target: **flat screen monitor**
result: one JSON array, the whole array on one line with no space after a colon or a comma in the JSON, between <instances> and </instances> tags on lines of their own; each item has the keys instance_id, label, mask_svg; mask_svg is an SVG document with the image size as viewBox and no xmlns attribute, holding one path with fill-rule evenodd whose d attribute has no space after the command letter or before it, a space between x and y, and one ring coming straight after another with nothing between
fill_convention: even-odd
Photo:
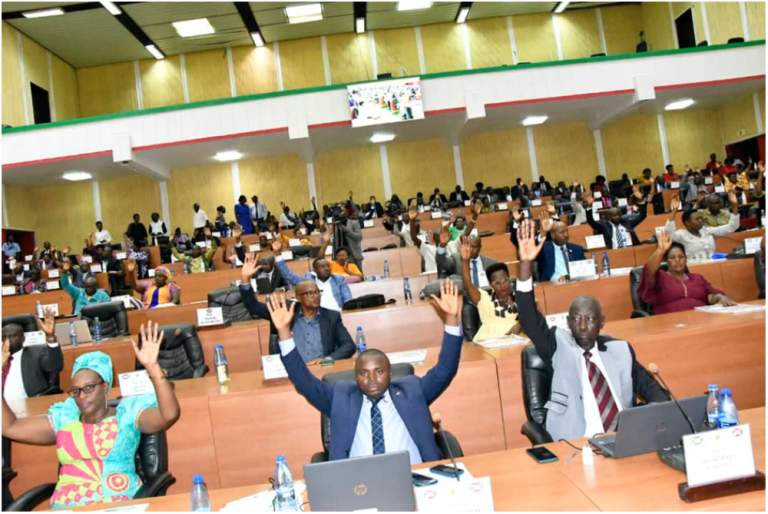
<instances>
[{"instance_id":1,"label":"flat screen monitor","mask_svg":"<svg viewBox=\"0 0 768 514\"><path fill-rule=\"evenodd\" d=\"M359 127L415 120L424 118L424 111L422 101L420 77L412 78L391 80L351 85L347 87L351 118L353 127Z\"/></svg>"}]
</instances>

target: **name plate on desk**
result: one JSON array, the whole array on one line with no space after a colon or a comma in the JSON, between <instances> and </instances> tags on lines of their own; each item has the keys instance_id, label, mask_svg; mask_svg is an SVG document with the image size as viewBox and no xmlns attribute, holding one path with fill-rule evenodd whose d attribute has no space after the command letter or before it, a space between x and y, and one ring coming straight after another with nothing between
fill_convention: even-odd
<instances>
[{"instance_id":1,"label":"name plate on desk","mask_svg":"<svg viewBox=\"0 0 768 514\"><path fill-rule=\"evenodd\" d=\"M250 244L248 248L249 250L249 252L254 253L261 251L261 248L259 243L253 243L255 244Z\"/></svg>"},{"instance_id":2,"label":"name plate on desk","mask_svg":"<svg viewBox=\"0 0 768 514\"><path fill-rule=\"evenodd\" d=\"M46 337L44 331L36 331L32 332L25 332L23 345L24 347L31 346L46 344Z\"/></svg>"},{"instance_id":3,"label":"name plate on desk","mask_svg":"<svg viewBox=\"0 0 768 514\"><path fill-rule=\"evenodd\" d=\"M31 255L26 255L24 258L25 261L28 262L32 261L33 260L33 256Z\"/></svg>"},{"instance_id":4,"label":"name plate on desk","mask_svg":"<svg viewBox=\"0 0 768 514\"><path fill-rule=\"evenodd\" d=\"M467 207L469 207L471 204L471 200L465 200L464 202L464 206Z\"/></svg>"},{"instance_id":5,"label":"name plate on desk","mask_svg":"<svg viewBox=\"0 0 768 514\"><path fill-rule=\"evenodd\" d=\"M40 314L44 314L45 310L47 309L51 309L55 317L59 316L59 308L58 304L42 304L41 306L41 310ZM43 316L37 316L41 319L43 319Z\"/></svg>"},{"instance_id":6,"label":"name plate on desk","mask_svg":"<svg viewBox=\"0 0 768 514\"><path fill-rule=\"evenodd\" d=\"M401 352L387 353L387 357L389 358L390 364L405 363L422 363L425 361L428 349L423 349L421 350L403 351Z\"/></svg>"},{"instance_id":7,"label":"name plate on desk","mask_svg":"<svg viewBox=\"0 0 768 514\"><path fill-rule=\"evenodd\" d=\"M506 203L500 203L498 204L497 205L498 211L504 211L508 210L508 204Z\"/></svg>"},{"instance_id":8,"label":"name plate on desk","mask_svg":"<svg viewBox=\"0 0 768 514\"><path fill-rule=\"evenodd\" d=\"M542 204L542 200L538 199L535 199L531 200L531 206L534 207L541 206Z\"/></svg>"},{"instance_id":9,"label":"name plate on desk","mask_svg":"<svg viewBox=\"0 0 768 514\"><path fill-rule=\"evenodd\" d=\"M421 487L414 488L417 506L417 511L424 512L493 512L494 508L490 477L484 477L468 480L457 481L439 483L433 486Z\"/></svg>"},{"instance_id":10,"label":"name plate on desk","mask_svg":"<svg viewBox=\"0 0 768 514\"><path fill-rule=\"evenodd\" d=\"M60 289L60 285L58 281L50 281L46 282L46 290L49 291L58 290Z\"/></svg>"},{"instance_id":11,"label":"name plate on desk","mask_svg":"<svg viewBox=\"0 0 768 514\"><path fill-rule=\"evenodd\" d=\"M103 269L101 264L93 264L91 267L91 271L95 273L100 273L104 270ZM51 276L49 271L49 273L49 279Z\"/></svg>"},{"instance_id":12,"label":"name plate on desk","mask_svg":"<svg viewBox=\"0 0 768 514\"><path fill-rule=\"evenodd\" d=\"M621 207L626 207L628 204L628 200L625 198L620 198L616 201L618 201L618 206Z\"/></svg>"},{"instance_id":13,"label":"name plate on desk","mask_svg":"<svg viewBox=\"0 0 768 514\"><path fill-rule=\"evenodd\" d=\"M375 225L374 220L364 220L363 223L363 228L373 228Z\"/></svg>"},{"instance_id":14,"label":"name plate on desk","mask_svg":"<svg viewBox=\"0 0 768 514\"><path fill-rule=\"evenodd\" d=\"M215 232L212 232L212 237L222 238L221 237L221 232L217 232L219 231Z\"/></svg>"},{"instance_id":15,"label":"name plate on desk","mask_svg":"<svg viewBox=\"0 0 768 514\"><path fill-rule=\"evenodd\" d=\"M594 277L596 273L595 268L595 262L591 259L586 259L584 260L572 261L569 263L570 273L571 280L581 278Z\"/></svg>"},{"instance_id":16,"label":"name plate on desk","mask_svg":"<svg viewBox=\"0 0 768 514\"><path fill-rule=\"evenodd\" d=\"M721 184L719 184L714 187L714 192L719 193L724 193L725 191L725 187Z\"/></svg>"},{"instance_id":17,"label":"name plate on desk","mask_svg":"<svg viewBox=\"0 0 768 514\"><path fill-rule=\"evenodd\" d=\"M713 177L704 177L704 181L705 185L712 185L713 183Z\"/></svg>"},{"instance_id":18,"label":"name plate on desk","mask_svg":"<svg viewBox=\"0 0 768 514\"><path fill-rule=\"evenodd\" d=\"M606 248L605 240L603 235L594 235L592 236L586 236L587 249Z\"/></svg>"},{"instance_id":19,"label":"name plate on desk","mask_svg":"<svg viewBox=\"0 0 768 514\"><path fill-rule=\"evenodd\" d=\"M2 296L16 295L16 286L2 286Z\"/></svg>"},{"instance_id":20,"label":"name plate on desk","mask_svg":"<svg viewBox=\"0 0 768 514\"><path fill-rule=\"evenodd\" d=\"M115 253L115 258L121 260L127 259L127 252L119 252Z\"/></svg>"},{"instance_id":21,"label":"name plate on desk","mask_svg":"<svg viewBox=\"0 0 768 514\"><path fill-rule=\"evenodd\" d=\"M53 269L48 271L48 278L59 278L60 274L59 270L55 269ZM93 268L92 266L92 271L94 271Z\"/></svg>"},{"instance_id":22,"label":"name plate on desk","mask_svg":"<svg viewBox=\"0 0 768 514\"><path fill-rule=\"evenodd\" d=\"M439 219L443 217L441 212L437 211L432 211L431 214L431 219Z\"/></svg>"},{"instance_id":23,"label":"name plate on desk","mask_svg":"<svg viewBox=\"0 0 768 514\"><path fill-rule=\"evenodd\" d=\"M121 296L116 296L111 298L111 301L122 301L124 305L127 310L133 308L133 305L131 301L131 296L129 295L119 295Z\"/></svg>"},{"instance_id":24,"label":"name plate on desk","mask_svg":"<svg viewBox=\"0 0 768 514\"><path fill-rule=\"evenodd\" d=\"M293 239L289 239L289 241L288 246L290 247L301 246L301 242L300 239L292 238Z\"/></svg>"},{"instance_id":25,"label":"name plate on desk","mask_svg":"<svg viewBox=\"0 0 768 514\"><path fill-rule=\"evenodd\" d=\"M750 425L747 424L683 436L683 442L688 482L688 487L693 487L740 478L753 476L755 472L754 458L752 449Z\"/></svg>"},{"instance_id":26,"label":"name plate on desk","mask_svg":"<svg viewBox=\"0 0 768 514\"><path fill-rule=\"evenodd\" d=\"M81 256L81 262L93 263L93 260L91 256L87 256L83 255L85 256Z\"/></svg>"},{"instance_id":27,"label":"name plate on desk","mask_svg":"<svg viewBox=\"0 0 768 514\"><path fill-rule=\"evenodd\" d=\"M593 194L593 198L595 199L599 199L603 197L602 196L601 192L594 192Z\"/></svg>"},{"instance_id":28,"label":"name plate on desk","mask_svg":"<svg viewBox=\"0 0 768 514\"><path fill-rule=\"evenodd\" d=\"M763 238L761 236L757 238L749 238L745 239L745 252L749 255L754 254L760 249L760 245Z\"/></svg>"},{"instance_id":29,"label":"name plate on desk","mask_svg":"<svg viewBox=\"0 0 768 514\"><path fill-rule=\"evenodd\" d=\"M680 187L680 183L675 181L674 181L670 183L670 189L679 189Z\"/></svg>"},{"instance_id":30,"label":"name plate on desk","mask_svg":"<svg viewBox=\"0 0 768 514\"><path fill-rule=\"evenodd\" d=\"M568 327L567 320L568 312L562 312L564 313L546 314L546 321L549 328L557 327L563 329L570 331L570 328Z\"/></svg>"},{"instance_id":31,"label":"name plate on desk","mask_svg":"<svg viewBox=\"0 0 768 514\"><path fill-rule=\"evenodd\" d=\"M139 371L123 373L118 374L120 391L122 397L135 396L154 392L154 387L150 378L149 377L147 370L139 370Z\"/></svg>"},{"instance_id":32,"label":"name plate on desk","mask_svg":"<svg viewBox=\"0 0 768 514\"><path fill-rule=\"evenodd\" d=\"M281 253L281 257L286 261L293 260L294 258L293 252L291 251L284 251Z\"/></svg>"},{"instance_id":33,"label":"name plate on desk","mask_svg":"<svg viewBox=\"0 0 768 514\"><path fill-rule=\"evenodd\" d=\"M24 265L22 267L24 271L30 271L30 264L22 264Z\"/></svg>"},{"instance_id":34,"label":"name plate on desk","mask_svg":"<svg viewBox=\"0 0 768 514\"><path fill-rule=\"evenodd\" d=\"M211 307L209 308L202 308L197 310L198 327L221 325L224 324L222 307Z\"/></svg>"},{"instance_id":35,"label":"name plate on desk","mask_svg":"<svg viewBox=\"0 0 768 514\"><path fill-rule=\"evenodd\" d=\"M283 378L287 378L288 376L287 372L279 355L272 355L262 356L262 368L265 380L269 380Z\"/></svg>"}]
</instances>

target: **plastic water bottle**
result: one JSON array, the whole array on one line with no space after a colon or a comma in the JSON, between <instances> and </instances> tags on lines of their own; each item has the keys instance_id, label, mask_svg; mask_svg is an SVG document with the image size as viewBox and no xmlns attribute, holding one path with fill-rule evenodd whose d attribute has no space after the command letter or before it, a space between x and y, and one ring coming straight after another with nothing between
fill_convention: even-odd
<instances>
[{"instance_id":1,"label":"plastic water bottle","mask_svg":"<svg viewBox=\"0 0 768 514\"><path fill-rule=\"evenodd\" d=\"M235 287L236 285L234 278L233 277L230 281L230 287Z\"/></svg>"},{"instance_id":2,"label":"plastic water bottle","mask_svg":"<svg viewBox=\"0 0 768 514\"><path fill-rule=\"evenodd\" d=\"M357 327L356 338L356 345L359 353L364 352L367 348L365 336L362 327Z\"/></svg>"},{"instance_id":3,"label":"plastic water bottle","mask_svg":"<svg viewBox=\"0 0 768 514\"><path fill-rule=\"evenodd\" d=\"M74 321L70 321L69 332L70 343L72 347L77 347L77 332L75 326Z\"/></svg>"},{"instance_id":4,"label":"plastic water bottle","mask_svg":"<svg viewBox=\"0 0 768 514\"><path fill-rule=\"evenodd\" d=\"M385 260L384 263L384 278L390 278L390 270L389 265L387 260Z\"/></svg>"},{"instance_id":5,"label":"plastic water bottle","mask_svg":"<svg viewBox=\"0 0 768 514\"><path fill-rule=\"evenodd\" d=\"M44 315L40 300L39 302L38 300L36 303L36 313L37 317L41 319L44 318Z\"/></svg>"},{"instance_id":6,"label":"plastic water bottle","mask_svg":"<svg viewBox=\"0 0 768 514\"><path fill-rule=\"evenodd\" d=\"M100 321L98 317L94 317L93 328L93 337L94 341L96 344L100 344L102 338L101 333L101 328Z\"/></svg>"},{"instance_id":7,"label":"plastic water bottle","mask_svg":"<svg viewBox=\"0 0 768 514\"><path fill-rule=\"evenodd\" d=\"M170 268L171 276L175 276L175 268L172 262Z\"/></svg>"},{"instance_id":8,"label":"plastic water bottle","mask_svg":"<svg viewBox=\"0 0 768 514\"><path fill-rule=\"evenodd\" d=\"M408 277L404 277L403 282L404 293L404 297L406 304L410 305L412 302L412 294L410 285Z\"/></svg>"},{"instance_id":9,"label":"plastic water bottle","mask_svg":"<svg viewBox=\"0 0 768 514\"><path fill-rule=\"evenodd\" d=\"M286 463L284 455L279 455L276 459L275 475L274 480L274 486L276 491L275 510L279 512L284 511L298 511L296 502L294 485L291 473Z\"/></svg>"},{"instance_id":10,"label":"plastic water bottle","mask_svg":"<svg viewBox=\"0 0 768 514\"><path fill-rule=\"evenodd\" d=\"M229 382L230 378L228 372L228 365L224 350L222 345L216 345L214 349L214 363L217 375L218 383L223 384Z\"/></svg>"},{"instance_id":11,"label":"plastic water bottle","mask_svg":"<svg viewBox=\"0 0 768 514\"><path fill-rule=\"evenodd\" d=\"M592 252L591 254L591 258L593 261L594 266L595 270L595 275L599 275L598 270L598 265L595 252Z\"/></svg>"},{"instance_id":12,"label":"plastic water bottle","mask_svg":"<svg viewBox=\"0 0 768 514\"><path fill-rule=\"evenodd\" d=\"M708 390L709 390L707 405L707 424L710 429L716 429L719 425L719 409L721 401L718 392L718 384L709 384Z\"/></svg>"},{"instance_id":13,"label":"plastic water bottle","mask_svg":"<svg viewBox=\"0 0 768 514\"><path fill-rule=\"evenodd\" d=\"M720 428L724 428L738 425L738 412L735 404L732 398L731 391L730 389L724 388L721 392L721 400L719 408L719 414L718 419Z\"/></svg>"},{"instance_id":14,"label":"plastic water bottle","mask_svg":"<svg viewBox=\"0 0 768 514\"><path fill-rule=\"evenodd\" d=\"M604 277L610 277L611 275L609 257L608 259L607 251L603 251L602 257L603 273Z\"/></svg>"},{"instance_id":15,"label":"plastic water bottle","mask_svg":"<svg viewBox=\"0 0 768 514\"><path fill-rule=\"evenodd\" d=\"M232 250L231 248L230 255L231 267L234 269L238 268L237 267L237 259L234 248Z\"/></svg>"},{"instance_id":16,"label":"plastic water bottle","mask_svg":"<svg viewBox=\"0 0 768 514\"><path fill-rule=\"evenodd\" d=\"M207 512L211 511L211 504L210 499L204 480L203 475L198 474L193 476L193 487L191 493L191 512Z\"/></svg>"}]
</instances>

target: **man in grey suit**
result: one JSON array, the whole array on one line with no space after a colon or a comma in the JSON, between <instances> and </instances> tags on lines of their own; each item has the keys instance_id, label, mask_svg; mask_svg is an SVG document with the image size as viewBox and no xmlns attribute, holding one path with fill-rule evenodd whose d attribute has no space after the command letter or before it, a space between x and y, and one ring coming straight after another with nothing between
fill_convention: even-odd
<instances>
[{"instance_id":1,"label":"man in grey suit","mask_svg":"<svg viewBox=\"0 0 768 514\"><path fill-rule=\"evenodd\" d=\"M359 212L357 208L353 208L352 212L348 214L345 224L341 224L341 229L344 233L346 237L350 255L348 261L357 265L361 272L363 271L362 230L359 219Z\"/></svg>"},{"instance_id":2,"label":"man in grey suit","mask_svg":"<svg viewBox=\"0 0 768 514\"><path fill-rule=\"evenodd\" d=\"M480 254L482 250L482 239L478 236L469 236L469 240L471 248L470 271L472 282L476 287L487 287L489 284L485 271L488 267L498 262L494 259ZM438 273L441 278L461 273L461 257L459 253L451 252L447 250L447 246L442 240L436 251L436 262Z\"/></svg>"}]
</instances>

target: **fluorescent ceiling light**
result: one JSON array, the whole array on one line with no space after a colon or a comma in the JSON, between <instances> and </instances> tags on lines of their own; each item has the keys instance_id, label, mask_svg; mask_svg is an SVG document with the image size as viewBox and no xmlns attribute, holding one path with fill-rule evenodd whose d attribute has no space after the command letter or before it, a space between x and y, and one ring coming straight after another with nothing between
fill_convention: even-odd
<instances>
[{"instance_id":1,"label":"fluorescent ceiling light","mask_svg":"<svg viewBox=\"0 0 768 514\"><path fill-rule=\"evenodd\" d=\"M470 7L461 7L459 11L458 15L456 19L456 23L460 24L465 23L466 20L470 11Z\"/></svg>"},{"instance_id":2,"label":"fluorescent ceiling light","mask_svg":"<svg viewBox=\"0 0 768 514\"><path fill-rule=\"evenodd\" d=\"M190 37L209 34L213 34L215 30L207 18L200 18L202 19L186 20L187 21L173 22L172 24L174 28L181 37Z\"/></svg>"},{"instance_id":3,"label":"fluorescent ceiling light","mask_svg":"<svg viewBox=\"0 0 768 514\"><path fill-rule=\"evenodd\" d=\"M252 38L254 43L257 47L262 47L266 44L265 43L260 33L258 32L252 32L251 35Z\"/></svg>"},{"instance_id":4,"label":"fluorescent ceiling light","mask_svg":"<svg viewBox=\"0 0 768 514\"><path fill-rule=\"evenodd\" d=\"M561 1L556 7L554 11L557 15L558 14L562 13L566 9L570 2L568 1Z\"/></svg>"},{"instance_id":5,"label":"fluorescent ceiling light","mask_svg":"<svg viewBox=\"0 0 768 514\"><path fill-rule=\"evenodd\" d=\"M365 18L361 17L356 19L356 33L364 33L365 31Z\"/></svg>"},{"instance_id":6,"label":"fluorescent ceiling light","mask_svg":"<svg viewBox=\"0 0 768 514\"><path fill-rule=\"evenodd\" d=\"M391 141L395 138L395 134L383 133L376 133L371 137L370 141L373 143L379 143Z\"/></svg>"},{"instance_id":7,"label":"fluorescent ceiling light","mask_svg":"<svg viewBox=\"0 0 768 514\"><path fill-rule=\"evenodd\" d=\"M164 59L165 55L154 45L146 45L145 48L157 59Z\"/></svg>"},{"instance_id":8,"label":"fluorescent ceiling light","mask_svg":"<svg viewBox=\"0 0 768 514\"><path fill-rule=\"evenodd\" d=\"M122 12L113 2L109 1L103 1L99 2L104 6L104 8L113 15L118 15Z\"/></svg>"},{"instance_id":9,"label":"fluorescent ceiling light","mask_svg":"<svg viewBox=\"0 0 768 514\"><path fill-rule=\"evenodd\" d=\"M214 156L214 160L215 159L222 162L233 161L241 159L244 155L237 151L225 151L223 152L219 152Z\"/></svg>"},{"instance_id":10,"label":"fluorescent ceiling light","mask_svg":"<svg viewBox=\"0 0 768 514\"><path fill-rule=\"evenodd\" d=\"M677 101L676 101L666 105L665 110L669 111L674 110L681 110L686 108L694 104L694 100L690 99L682 99Z\"/></svg>"},{"instance_id":11,"label":"fluorescent ceiling light","mask_svg":"<svg viewBox=\"0 0 768 514\"><path fill-rule=\"evenodd\" d=\"M294 24L322 20L322 6L318 3L312 4L293 6L288 6L284 9L289 20L289 23Z\"/></svg>"},{"instance_id":12,"label":"fluorescent ceiling light","mask_svg":"<svg viewBox=\"0 0 768 514\"><path fill-rule=\"evenodd\" d=\"M525 126L529 126L543 124L548 118L548 116L529 116L523 120L523 125Z\"/></svg>"},{"instance_id":13,"label":"fluorescent ceiling light","mask_svg":"<svg viewBox=\"0 0 768 514\"><path fill-rule=\"evenodd\" d=\"M92 175L89 173L81 171L72 171L68 172L65 172L62 176L63 179L71 181L79 181L92 179Z\"/></svg>"},{"instance_id":14,"label":"fluorescent ceiling light","mask_svg":"<svg viewBox=\"0 0 768 514\"><path fill-rule=\"evenodd\" d=\"M52 8L54 9L49 9L27 12L21 14L26 18L37 18L54 16L63 15L64 13L63 9L59 8Z\"/></svg>"},{"instance_id":15,"label":"fluorescent ceiling light","mask_svg":"<svg viewBox=\"0 0 768 514\"><path fill-rule=\"evenodd\" d=\"M405 1L398 2L397 7L397 11L407 11L416 10L427 9L431 7L433 2L430 2L418 0L411 0Z\"/></svg>"}]
</instances>

